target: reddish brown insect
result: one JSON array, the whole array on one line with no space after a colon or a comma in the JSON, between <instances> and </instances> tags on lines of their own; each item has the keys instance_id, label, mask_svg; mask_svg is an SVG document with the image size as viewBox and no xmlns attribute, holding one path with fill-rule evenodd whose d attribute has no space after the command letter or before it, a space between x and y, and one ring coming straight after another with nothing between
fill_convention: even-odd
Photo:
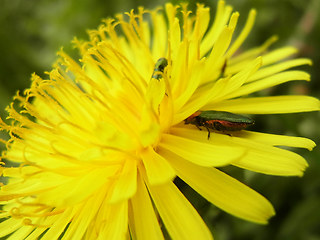
<instances>
[{"instance_id":1,"label":"reddish brown insect","mask_svg":"<svg viewBox=\"0 0 320 240\"><path fill-rule=\"evenodd\" d=\"M220 111L197 111L186 119L185 120L185 124L192 124L196 126L201 130L200 126L204 126L208 131L208 140L210 137L210 129L218 131L239 131L244 129L249 126L254 124L254 120L248 117L241 115L228 112Z\"/></svg>"}]
</instances>

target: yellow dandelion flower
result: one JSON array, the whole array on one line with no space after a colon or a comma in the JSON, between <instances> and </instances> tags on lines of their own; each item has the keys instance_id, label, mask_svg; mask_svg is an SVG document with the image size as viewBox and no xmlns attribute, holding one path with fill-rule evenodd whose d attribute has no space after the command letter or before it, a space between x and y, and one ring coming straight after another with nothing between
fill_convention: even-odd
<instances>
[{"instance_id":1,"label":"yellow dandelion flower","mask_svg":"<svg viewBox=\"0 0 320 240\"><path fill-rule=\"evenodd\" d=\"M20 102L20 111L13 103L7 110L12 122L7 124L1 121L1 128L9 132L10 138L1 157L14 163L14 167L1 166L1 174L9 180L1 186L0 201L3 206L1 211L0 236L6 236L10 239L130 239L164 239L159 220L173 239L213 239L210 232L197 212L174 184L173 179L179 177L209 201L226 212L247 220L263 224L275 213L272 206L262 195L216 168L231 165L257 172L274 175L301 176L308 163L299 154L278 147L285 146L313 149L315 143L305 138L274 135L242 130L230 132L241 125L242 114L263 114L317 111L320 105L317 99L306 96L247 97L248 94L286 82L296 80L310 80L309 74L289 68L312 63L307 59L287 59L297 51L291 46L267 52L267 48L276 40L274 36L260 46L239 54L235 54L250 32L257 12L252 10L243 29L238 36L234 35L239 14L220 0L214 20L210 25L210 9L198 4L195 15L188 11L186 5L174 6L168 2L164 8L148 11L141 8L107 20L95 31L90 31L90 42L74 41L81 53L81 59L78 63L61 50L59 60L45 80L33 74L31 87L22 95L18 93L14 102ZM220 131L211 121L186 125L185 120L208 110L221 111L236 114L240 119L234 123L229 119L212 119L227 129ZM211 133L209 139L206 127Z\"/></svg>"}]
</instances>

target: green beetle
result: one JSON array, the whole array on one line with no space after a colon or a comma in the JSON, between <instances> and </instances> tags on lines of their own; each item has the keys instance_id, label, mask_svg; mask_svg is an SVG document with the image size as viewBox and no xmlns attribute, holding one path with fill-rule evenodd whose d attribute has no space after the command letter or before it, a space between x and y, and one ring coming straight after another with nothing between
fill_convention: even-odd
<instances>
[{"instance_id":1,"label":"green beetle","mask_svg":"<svg viewBox=\"0 0 320 240\"><path fill-rule=\"evenodd\" d=\"M152 78L159 80L160 80L161 77L162 79L162 75L158 73L160 72L163 73L165 68L168 64L168 62L166 58L162 58L158 59L155 65L154 70L152 76Z\"/></svg>"},{"instance_id":2,"label":"green beetle","mask_svg":"<svg viewBox=\"0 0 320 240\"><path fill-rule=\"evenodd\" d=\"M198 111L193 114L183 121L187 124L192 124L196 126L201 130L200 126L204 126L208 132L208 140L210 137L210 129L218 131L239 131L244 129L249 126L254 124L254 120L246 116L241 115L223 111L216 111L210 110L212 111Z\"/></svg>"}]
</instances>

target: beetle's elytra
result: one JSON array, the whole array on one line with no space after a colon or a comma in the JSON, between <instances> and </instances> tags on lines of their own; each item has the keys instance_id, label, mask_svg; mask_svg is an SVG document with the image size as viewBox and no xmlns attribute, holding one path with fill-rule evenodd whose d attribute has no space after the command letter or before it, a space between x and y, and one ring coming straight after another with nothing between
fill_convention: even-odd
<instances>
[{"instance_id":1,"label":"beetle's elytra","mask_svg":"<svg viewBox=\"0 0 320 240\"><path fill-rule=\"evenodd\" d=\"M154 70L152 76L152 78L154 78L158 80L163 76L159 73L159 72L163 73L165 68L168 64L168 62L166 58L162 58L158 59L155 65Z\"/></svg>"},{"instance_id":2,"label":"beetle's elytra","mask_svg":"<svg viewBox=\"0 0 320 240\"><path fill-rule=\"evenodd\" d=\"M208 140L210 137L210 129L217 131L239 131L244 129L249 126L254 124L254 120L246 116L241 115L223 111L215 111L198 111L193 114L186 119L185 120L185 124L192 124L196 126L201 130L201 126L205 127L208 131Z\"/></svg>"}]
</instances>

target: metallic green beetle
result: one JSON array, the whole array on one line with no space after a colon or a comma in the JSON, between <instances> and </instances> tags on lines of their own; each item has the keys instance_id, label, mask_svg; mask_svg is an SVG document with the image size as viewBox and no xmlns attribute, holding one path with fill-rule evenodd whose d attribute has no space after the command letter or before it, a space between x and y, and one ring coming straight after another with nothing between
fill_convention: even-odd
<instances>
[{"instance_id":1,"label":"metallic green beetle","mask_svg":"<svg viewBox=\"0 0 320 240\"><path fill-rule=\"evenodd\" d=\"M160 72L163 73L165 68L168 64L168 62L166 58L162 58L158 59L155 65L154 70L152 76L152 78L159 80L160 80L161 77L162 79L162 75L158 73Z\"/></svg>"},{"instance_id":2,"label":"metallic green beetle","mask_svg":"<svg viewBox=\"0 0 320 240\"><path fill-rule=\"evenodd\" d=\"M192 124L196 126L201 130L200 127L203 126L207 129L208 133L208 140L210 137L210 129L218 131L239 131L244 129L249 126L254 124L254 120L248 117L238 114L222 111L216 111L210 110L212 111L198 111L193 114L183 121L187 124Z\"/></svg>"}]
</instances>

